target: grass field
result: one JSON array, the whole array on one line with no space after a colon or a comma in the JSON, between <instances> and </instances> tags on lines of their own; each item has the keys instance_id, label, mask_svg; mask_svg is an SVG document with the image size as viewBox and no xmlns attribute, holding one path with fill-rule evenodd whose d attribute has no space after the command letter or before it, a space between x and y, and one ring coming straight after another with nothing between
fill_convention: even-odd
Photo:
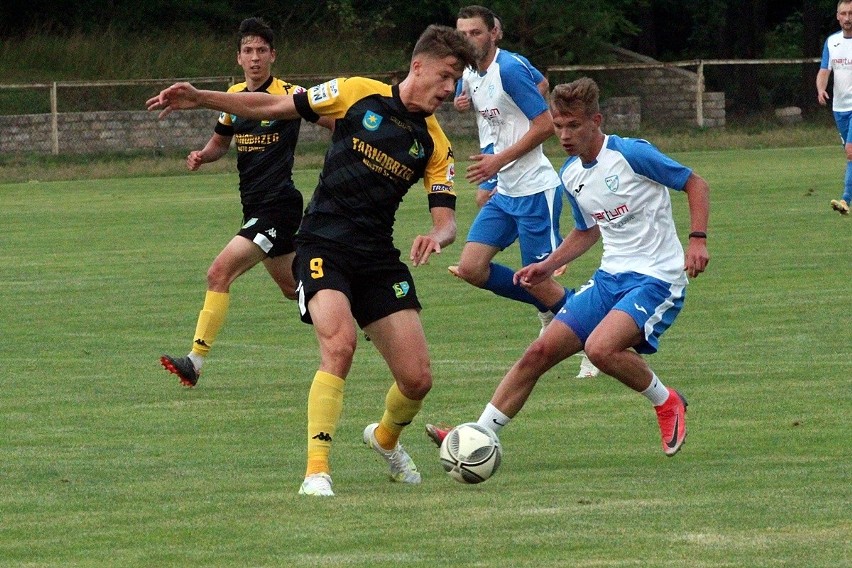
<instances>
[{"instance_id":1,"label":"grass field","mask_svg":"<svg viewBox=\"0 0 852 568\"><path fill-rule=\"evenodd\" d=\"M197 389L184 389L158 365L159 354L188 352L211 259L238 228L239 210L235 174L0 184L0 512L0 566L585 567L835 567L852 565L852 411L852 364L849 354L852 221L828 210L842 175L842 158L834 147L677 153L676 157L702 174L712 186L709 271L691 283L685 309L650 361L659 376L689 397L689 440L680 455L668 460L660 451L656 421L648 403L610 378L573 380L580 359L567 360L543 378L523 412L501 435L505 450L502 470L484 485L463 487L443 475L435 451L421 431L426 421L475 421L498 380L539 331L534 312L452 279L444 268L457 259L474 210L469 193L459 199L460 240L430 264L415 270L436 383L421 413L402 439L424 474L419 488L390 484L375 456L361 444L362 428L380 417L390 377L370 343L359 345L332 458L336 498L322 500L296 495L304 470L306 398L318 357L311 329L298 322L296 304L283 300L262 268L248 273L233 286L230 313ZM404 250L428 222L424 195L414 190L398 213L397 242ZM598 264L598 248L562 277L566 285L581 284ZM299 188L312 188L318 172L304 169L296 174ZM674 197L682 237L688 224L684 197ZM508 249L503 259L516 266L517 249Z\"/></svg>"}]
</instances>

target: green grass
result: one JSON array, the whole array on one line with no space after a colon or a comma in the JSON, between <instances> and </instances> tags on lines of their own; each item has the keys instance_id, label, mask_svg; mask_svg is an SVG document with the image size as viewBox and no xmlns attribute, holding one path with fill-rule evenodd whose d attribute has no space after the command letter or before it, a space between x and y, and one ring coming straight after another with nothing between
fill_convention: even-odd
<instances>
[{"instance_id":1,"label":"green grass","mask_svg":"<svg viewBox=\"0 0 852 568\"><path fill-rule=\"evenodd\" d=\"M370 343L361 342L347 386L344 410L332 457L336 497L325 501L296 495L304 469L306 397L317 359L314 337L261 268L251 271L234 284L230 313L197 389L184 390L158 366L159 354L188 352L210 261L237 229L239 210L234 173L0 184L0 300L0 488L0 566L412 566L832 567L850 564L850 393L852 370L849 353L852 221L828 209L842 176L842 159L833 147L682 152L675 156L701 173L713 187L709 270L691 284L685 309L650 361L664 381L682 390L690 400L688 444L676 458L664 458L650 405L612 379L574 380L579 359L568 360L546 375L517 419L503 432L504 464L496 476L481 486L461 486L445 476L422 430L424 422L475 420L500 377L538 332L532 309L504 301L449 277L444 267L456 260L475 209L465 183L459 209L460 240L427 266L414 269L433 360L435 387L404 440L424 474L421 487L388 484L382 466L360 442L362 428L380 417L389 374ZM397 242L403 250L428 223L424 194L415 187L398 214ZM578 285L598 266L598 248L562 277L566 285ZM296 184L307 191L314 185L317 170L299 170ZM673 197L682 236L688 224L684 197ZM517 265L517 249L503 253L506 263Z\"/></svg>"}]
</instances>

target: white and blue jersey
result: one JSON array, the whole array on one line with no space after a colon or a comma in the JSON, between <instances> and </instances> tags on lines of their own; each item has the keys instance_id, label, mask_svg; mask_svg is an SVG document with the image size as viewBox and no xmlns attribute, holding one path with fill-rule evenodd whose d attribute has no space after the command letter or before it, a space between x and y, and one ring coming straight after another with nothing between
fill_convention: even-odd
<instances>
[{"instance_id":1,"label":"white and blue jersey","mask_svg":"<svg viewBox=\"0 0 852 568\"><path fill-rule=\"evenodd\" d=\"M833 86L832 109L836 112L845 112L852 111L852 38L845 38L842 31L838 31L827 38L824 45L820 69L830 69L833 73Z\"/></svg>"},{"instance_id":2,"label":"white and blue jersey","mask_svg":"<svg viewBox=\"0 0 852 568\"><path fill-rule=\"evenodd\" d=\"M468 68L457 87L457 93L465 91L470 95L472 108L476 111L480 145L484 152L488 149L498 154L522 138L529 130L532 119L548 111L548 105L536 87L544 77L522 57L510 52L498 49L494 60L484 73ZM540 145L525 155L501 169L498 176L497 192L514 197L530 195L559 186L558 176Z\"/></svg>"},{"instance_id":3,"label":"white and blue jersey","mask_svg":"<svg viewBox=\"0 0 852 568\"><path fill-rule=\"evenodd\" d=\"M634 347L640 353L656 353L660 337L672 323L683 306L687 279L684 269L684 252L677 235L673 218L669 189L683 190L692 170L669 158L646 141L608 135L596 160L585 165L578 157L568 158L559 174L573 212L577 230L586 230L598 225L603 242L602 264L587 284L568 300L555 318L569 326L584 343L592 332L611 310L620 310L630 315L642 333L644 340Z\"/></svg>"},{"instance_id":4,"label":"white and blue jersey","mask_svg":"<svg viewBox=\"0 0 852 568\"><path fill-rule=\"evenodd\" d=\"M662 153L647 141L610 135L605 137L603 146L595 161L585 165L578 157L570 157L561 168L560 175L562 184L573 210L576 229L585 230L597 224L600 229L603 243L601 269L611 274L634 272L650 276L671 283L687 284L684 269L684 252L676 232L668 188L682 191L693 170L680 164Z\"/></svg>"}]
</instances>

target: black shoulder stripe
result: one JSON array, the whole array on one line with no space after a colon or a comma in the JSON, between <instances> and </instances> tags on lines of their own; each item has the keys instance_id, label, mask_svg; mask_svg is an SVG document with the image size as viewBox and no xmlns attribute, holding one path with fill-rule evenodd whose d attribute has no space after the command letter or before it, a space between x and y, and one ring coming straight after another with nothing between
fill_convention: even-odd
<instances>
[{"instance_id":1,"label":"black shoulder stripe","mask_svg":"<svg viewBox=\"0 0 852 568\"><path fill-rule=\"evenodd\" d=\"M304 119L310 122L315 123L319 120L320 116L310 107L308 96L308 92L302 92L300 93L295 93L293 96L294 103L297 111Z\"/></svg>"}]
</instances>

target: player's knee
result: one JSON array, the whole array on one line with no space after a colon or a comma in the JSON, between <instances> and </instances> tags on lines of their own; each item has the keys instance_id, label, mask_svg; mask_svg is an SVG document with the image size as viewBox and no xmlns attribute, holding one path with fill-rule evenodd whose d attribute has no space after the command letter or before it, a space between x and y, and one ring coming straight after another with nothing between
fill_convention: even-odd
<instances>
[{"instance_id":1,"label":"player's knee","mask_svg":"<svg viewBox=\"0 0 852 568\"><path fill-rule=\"evenodd\" d=\"M475 286L480 287L484 286L484 285L487 280L487 271L480 267L468 265L461 263L458 266L456 275L463 280Z\"/></svg>"},{"instance_id":2,"label":"player's knee","mask_svg":"<svg viewBox=\"0 0 852 568\"><path fill-rule=\"evenodd\" d=\"M231 283L231 278L229 273L218 264L214 263L208 270L206 277L208 289L218 291L224 291L228 289Z\"/></svg>"},{"instance_id":3,"label":"player's knee","mask_svg":"<svg viewBox=\"0 0 852 568\"><path fill-rule=\"evenodd\" d=\"M591 342L587 342L584 348L585 353L588 359L598 368L605 372L608 367L613 354L612 349L605 345L600 343Z\"/></svg>"},{"instance_id":4,"label":"player's knee","mask_svg":"<svg viewBox=\"0 0 852 568\"><path fill-rule=\"evenodd\" d=\"M356 345L355 339L351 341L339 339L334 341L324 341L321 351L322 367L328 369L332 369L333 374L340 376L346 376L353 361Z\"/></svg>"},{"instance_id":5,"label":"player's knee","mask_svg":"<svg viewBox=\"0 0 852 568\"><path fill-rule=\"evenodd\" d=\"M555 348L545 341L538 339L531 344L527 349L518 364L520 366L539 374L552 365L556 357Z\"/></svg>"},{"instance_id":6,"label":"player's knee","mask_svg":"<svg viewBox=\"0 0 852 568\"><path fill-rule=\"evenodd\" d=\"M418 369L415 373L411 373L402 381L397 382L401 393L411 400L423 400L432 388L432 375L428 365Z\"/></svg>"},{"instance_id":7,"label":"player's knee","mask_svg":"<svg viewBox=\"0 0 852 568\"><path fill-rule=\"evenodd\" d=\"M278 284L284 296L289 300L298 300L298 295L296 291L295 285L290 283L286 283L282 284Z\"/></svg>"}]
</instances>

